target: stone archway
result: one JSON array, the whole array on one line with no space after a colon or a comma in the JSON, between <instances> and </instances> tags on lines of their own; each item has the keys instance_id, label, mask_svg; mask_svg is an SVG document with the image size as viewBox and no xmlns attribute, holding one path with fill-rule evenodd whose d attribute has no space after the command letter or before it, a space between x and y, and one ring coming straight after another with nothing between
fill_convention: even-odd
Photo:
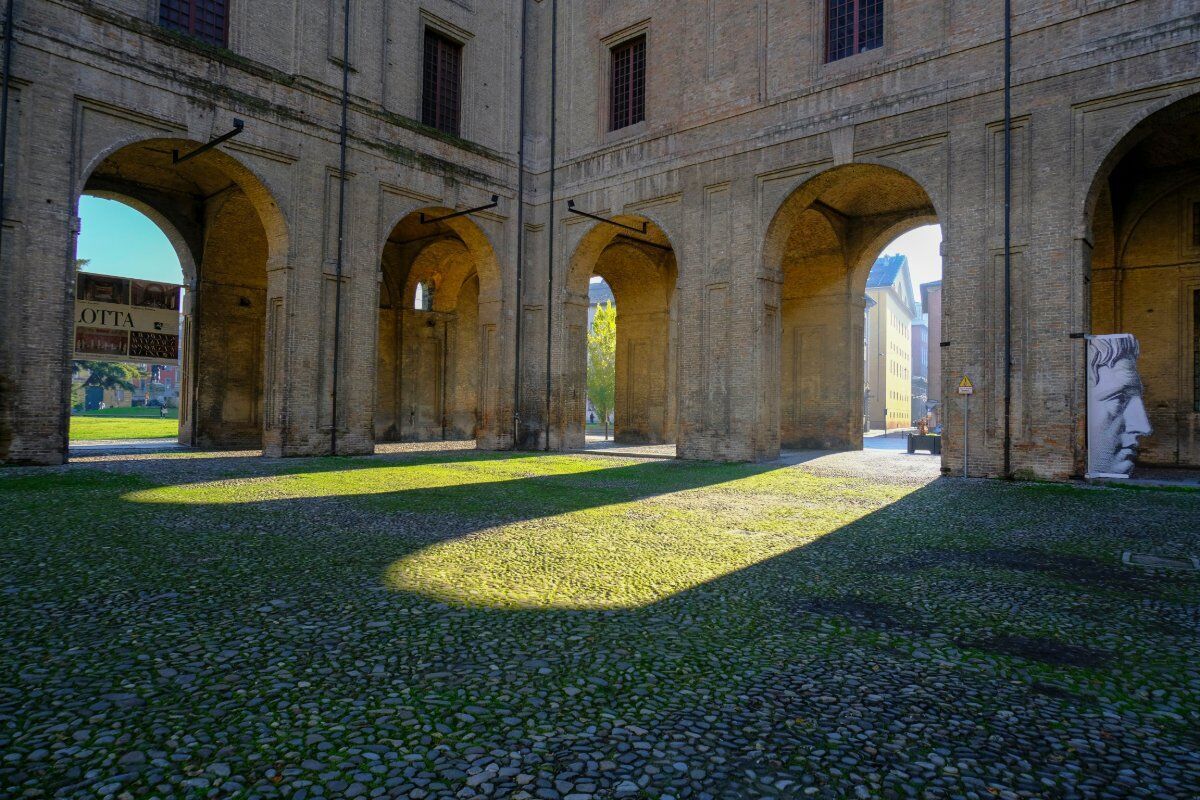
<instances>
[{"instance_id":1,"label":"stone archway","mask_svg":"<svg viewBox=\"0 0 1200 800\"><path fill-rule=\"evenodd\" d=\"M655 223L641 216L621 215L613 219L634 229L645 225L645 235L607 224L596 224L581 240L572 257L566 285L567 298L561 313L566 334L566 368L561 389L563 443L568 450L585 447L587 333L590 278L600 276L612 290L617 311L616 395L613 436L618 444L676 444L678 407L675 364L677 349L675 317L677 266L674 249L663 230Z\"/></svg>"},{"instance_id":2,"label":"stone archway","mask_svg":"<svg viewBox=\"0 0 1200 800\"><path fill-rule=\"evenodd\" d=\"M1193 95L1151 114L1126 133L1104 159L1091 183L1084 209L1086 238L1085 265L1088 329L1092 334L1133 333L1140 342L1139 370L1144 390L1143 398L1152 433L1139 438L1137 464L1144 466L1200 467L1200 95ZM1086 413L1081 411L1076 450L1081 473L1086 461ZM1077 403L1086 409L1086 393L1081 393Z\"/></svg>"},{"instance_id":3,"label":"stone archway","mask_svg":"<svg viewBox=\"0 0 1200 800\"><path fill-rule=\"evenodd\" d=\"M444 221L428 222L451 213L448 209L428 208L407 214L392 228L382 253L377 358L375 432L376 442L474 440L482 447L494 447L500 434L497 416L498 389L497 385L498 331L501 302L499 272L493 249L485 234L471 221L461 217Z\"/></svg>"},{"instance_id":4,"label":"stone archway","mask_svg":"<svg viewBox=\"0 0 1200 800\"><path fill-rule=\"evenodd\" d=\"M284 218L266 186L247 168L227 153L215 150L177 164L173 162L173 152L188 153L201 144L180 139L152 139L125 144L98 158L82 184L82 194L121 200L157 222L179 253L187 287L181 356L184 376L180 402L180 442L192 446L279 450L280 348L274 344L282 323L269 317L282 317L283 290L268 292L269 272L286 264L288 236Z\"/></svg>"},{"instance_id":5,"label":"stone archway","mask_svg":"<svg viewBox=\"0 0 1200 800\"><path fill-rule=\"evenodd\" d=\"M928 193L914 179L893 168L872 164L851 164L824 171L806 181L785 199L770 223L764 245L764 272L775 279L766 306L778 309L777 338L778 366L773 369L777 390L766 393L772 400L768 425L779 433L776 444L784 448L861 449L863 442L864 397L866 300L867 279L882 248L908 230L938 221Z\"/></svg>"}]
</instances>

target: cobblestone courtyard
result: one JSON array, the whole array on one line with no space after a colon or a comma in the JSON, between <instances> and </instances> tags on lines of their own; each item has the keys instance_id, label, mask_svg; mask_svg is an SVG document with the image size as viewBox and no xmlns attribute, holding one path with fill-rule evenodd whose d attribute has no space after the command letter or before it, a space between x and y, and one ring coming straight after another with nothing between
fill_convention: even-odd
<instances>
[{"instance_id":1,"label":"cobblestone courtyard","mask_svg":"<svg viewBox=\"0 0 1200 800\"><path fill-rule=\"evenodd\" d=\"M1200 553L1200 493L940 479L937 460L882 451L819 457L798 453L775 465L725 465L597 456L513 455L458 451L395 453L353 460L272 461L237 454L136 452L82 456L71 466L0 473L2 636L0 666L0 794L6 797L587 798L1197 797L1200 791L1200 577L1187 571L1148 571L1121 564L1123 551L1175 556Z\"/></svg>"}]
</instances>

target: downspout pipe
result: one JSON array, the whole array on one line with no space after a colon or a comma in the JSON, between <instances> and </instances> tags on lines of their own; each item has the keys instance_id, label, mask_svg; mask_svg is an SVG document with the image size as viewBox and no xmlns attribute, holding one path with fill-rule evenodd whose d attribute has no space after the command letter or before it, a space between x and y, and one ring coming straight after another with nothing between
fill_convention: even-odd
<instances>
[{"instance_id":1,"label":"downspout pipe","mask_svg":"<svg viewBox=\"0 0 1200 800\"><path fill-rule=\"evenodd\" d=\"M555 239L556 116L557 106L557 66L558 0L552 0L551 73L549 193L548 252L547 271L547 313L545 411L544 451L550 451L552 371L553 295L554 283L553 279Z\"/></svg>"},{"instance_id":2,"label":"downspout pipe","mask_svg":"<svg viewBox=\"0 0 1200 800\"><path fill-rule=\"evenodd\" d=\"M330 441L331 455L337 455L338 401L341 346L341 328L342 282L344 267L348 132L349 84L350 67L349 62L351 17L351 0L345 0L342 62L342 88L339 145L340 149L339 170L339 197L335 286L334 336L332 362L331 409L331 426Z\"/></svg>"},{"instance_id":3,"label":"downspout pipe","mask_svg":"<svg viewBox=\"0 0 1200 800\"><path fill-rule=\"evenodd\" d=\"M1011 280L1012 276L1011 241L1012 173L1012 117L1011 100L1012 78L1012 17L1011 0L1005 0L1004 7L1004 172L1004 276L1004 412L1003 477L1012 478L1011 452L1012 448L1011 417L1012 395L1012 334L1011 317L1012 305Z\"/></svg>"},{"instance_id":4,"label":"downspout pipe","mask_svg":"<svg viewBox=\"0 0 1200 800\"><path fill-rule=\"evenodd\" d=\"M8 117L11 76L11 67L13 46L14 6L15 0L7 0L5 13L4 38L3 73L0 90L0 253L2 253L5 211L6 204L5 181L7 157Z\"/></svg>"},{"instance_id":5,"label":"downspout pipe","mask_svg":"<svg viewBox=\"0 0 1200 800\"><path fill-rule=\"evenodd\" d=\"M515 363L513 401L513 417L512 450L518 449L520 440L520 416L523 385L522 373L523 321L523 283L525 240L524 214L525 210L525 171L526 103L527 81L526 75L527 37L527 16L528 0L522 0L519 69L519 116L518 131L519 137L517 163L518 170L517 205L516 299L515 320Z\"/></svg>"}]
</instances>

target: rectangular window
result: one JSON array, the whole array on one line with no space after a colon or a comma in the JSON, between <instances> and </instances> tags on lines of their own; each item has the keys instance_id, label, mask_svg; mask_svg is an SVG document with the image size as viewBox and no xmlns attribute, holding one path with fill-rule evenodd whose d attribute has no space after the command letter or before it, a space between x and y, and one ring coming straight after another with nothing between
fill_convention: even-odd
<instances>
[{"instance_id":1,"label":"rectangular window","mask_svg":"<svg viewBox=\"0 0 1200 800\"><path fill-rule=\"evenodd\" d=\"M426 29L424 43L422 118L424 124L450 134L459 135L460 130L462 45L430 29Z\"/></svg>"},{"instance_id":2,"label":"rectangular window","mask_svg":"<svg viewBox=\"0 0 1200 800\"><path fill-rule=\"evenodd\" d=\"M610 130L615 131L643 121L645 116L646 46L646 39L644 34L612 48L611 56Z\"/></svg>"},{"instance_id":3,"label":"rectangular window","mask_svg":"<svg viewBox=\"0 0 1200 800\"><path fill-rule=\"evenodd\" d=\"M831 62L883 46L883 12L884 0L827 0L826 35L826 61Z\"/></svg>"},{"instance_id":4,"label":"rectangular window","mask_svg":"<svg viewBox=\"0 0 1200 800\"><path fill-rule=\"evenodd\" d=\"M1200 247L1200 201L1193 201L1192 206L1192 224L1191 228L1192 246L1196 247Z\"/></svg>"},{"instance_id":5,"label":"rectangular window","mask_svg":"<svg viewBox=\"0 0 1200 800\"><path fill-rule=\"evenodd\" d=\"M204 42L222 47L226 45L228 21L227 12L227 0L160 0L160 23L163 27L186 34Z\"/></svg>"}]
</instances>

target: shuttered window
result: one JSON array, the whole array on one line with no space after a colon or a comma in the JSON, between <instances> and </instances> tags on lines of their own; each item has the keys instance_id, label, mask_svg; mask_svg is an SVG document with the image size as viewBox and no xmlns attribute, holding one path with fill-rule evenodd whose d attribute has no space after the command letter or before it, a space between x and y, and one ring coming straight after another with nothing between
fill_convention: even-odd
<instances>
[{"instance_id":1,"label":"shuttered window","mask_svg":"<svg viewBox=\"0 0 1200 800\"><path fill-rule=\"evenodd\" d=\"M227 0L160 0L160 23L163 27L181 32L207 43L224 47L227 42L228 16L227 11Z\"/></svg>"},{"instance_id":2,"label":"shuttered window","mask_svg":"<svg viewBox=\"0 0 1200 800\"><path fill-rule=\"evenodd\" d=\"M884 0L827 0L826 49L826 60L832 62L859 53L881 47L883 43L883 10Z\"/></svg>"},{"instance_id":3,"label":"shuttered window","mask_svg":"<svg viewBox=\"0 0 1200 800\"><path fill-rule=\"evenodd\" d=\"M450 134L459 135L460 131L462 44L430 29L426 29L424 43L422 119L424 124Z\"/></svg>"},{"instance_id":4,"label":"shuttered window","mask_svg":"<svg viewBox=\"0 0 1200 800\"><path fill-rule=\"evenodd\" d=\"M641 122L645 119L646 49L646 36L640 36L615 46L611 52L610 130L617 130Z\"/></svg>"}]
</instances>

